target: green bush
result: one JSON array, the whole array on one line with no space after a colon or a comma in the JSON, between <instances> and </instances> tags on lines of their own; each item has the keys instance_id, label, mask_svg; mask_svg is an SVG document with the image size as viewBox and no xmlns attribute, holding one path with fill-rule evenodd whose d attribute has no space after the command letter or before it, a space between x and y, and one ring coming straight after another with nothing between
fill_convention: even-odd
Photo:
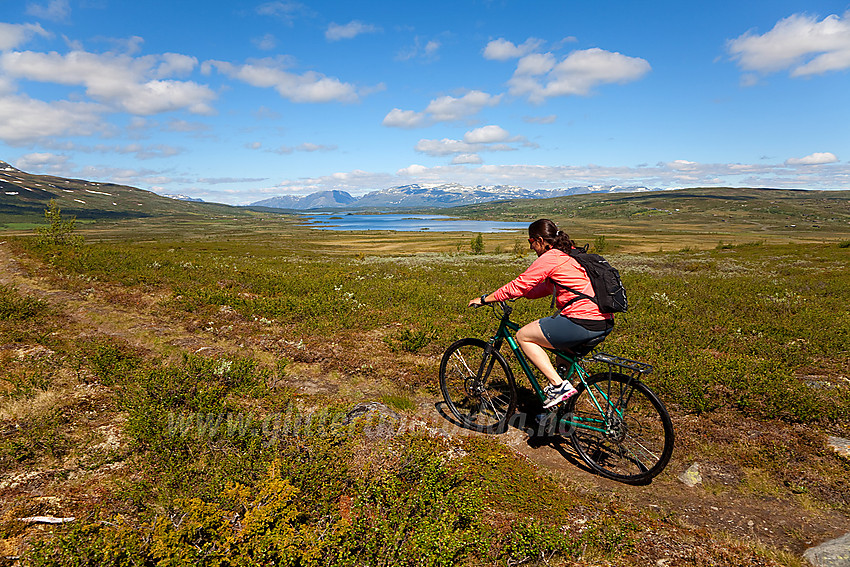
<instances>
[{"instance_id":1,"label":"green bush","mask_svg":"<svg viewBox=\"0 0 850 567\"><path fill-rule=\"evenodd\" d=\"M144 355L139 351L114 339L105 337L100 337L83 342L80 346L78 354L81 363L87 365L104 386L112 386L130 378L141 368L144 362Z\"/></svg>"},{"instance_id":2,"label":"green bush","mask_svg":"<svg viewBox=\"0 0 850 567\"><path fill-rule=\"evenodd\" d=\"M43 245L64 246L79 246L83 241L82 236L73 234L75 229L76 218L72 216L68 219L63 219L59 205L54 199L50 199L48 206L44 211L44 217L48 224L45 226L37 227L36 232L39 244Z\"/></svg>"},{"instance_id":3,"label":"green bush","mask_svg":"<svg viewBox=\"0 0 850 567\"><path fill-rule=\"evenodd\" d=\"M48 308L48 304L42 300L29 296L23 296L18 293L16 288L12 286L0 284L0 321L19 321L33 319L46 312Z\"/></svg>"},{"instance_id":4,"label":"green bush","mask_svg":"<svg viewBox=\"0 0 850 567\"><path fill-rule=\"evenodd\" d=\"M470 241L470 248L473 254L482 254L484 251L484 241L483 236L480 232Z\"/></svg>"}]
</instances>

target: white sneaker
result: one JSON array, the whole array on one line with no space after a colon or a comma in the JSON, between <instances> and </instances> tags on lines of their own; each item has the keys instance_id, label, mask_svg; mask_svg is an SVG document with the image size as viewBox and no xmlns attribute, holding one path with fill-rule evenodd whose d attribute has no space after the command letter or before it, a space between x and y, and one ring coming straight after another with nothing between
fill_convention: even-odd
<instances>
[{"instance_id":1,"label":"white sneaker","mask_svg":"<svg viewBox=\"0 0 850 567\"><path fill-rule=\"evenodd\" d=\"M577 394L577 390L568 381L564 381L562 384L555 386L549 386L544 389L546 396L543 406L544 409L548 409L563 402L568 400Z\"/></svg>"}]
</instances>

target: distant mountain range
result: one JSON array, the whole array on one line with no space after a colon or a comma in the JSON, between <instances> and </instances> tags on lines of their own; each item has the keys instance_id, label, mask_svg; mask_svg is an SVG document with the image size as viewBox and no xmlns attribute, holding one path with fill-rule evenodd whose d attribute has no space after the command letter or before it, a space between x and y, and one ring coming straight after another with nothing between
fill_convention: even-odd
<instances>
[{"instance_id":1,"label":"distant mountain range","mask_svg":"<svg viewBox=\"0 0 850 567\"><path fill-rule=\"evenodd\" d=\"M335 190L331 191L316 192L306 196L279 196L251 203L250 206L254 206L283 209L298 210L346 207L351 206L357 199L345 191L340 191Z\"/></svg>"},{"instance_id":2,"label":"distant mountain range","mask_svg":"<svg viewBox=\"0 0 850 567\"><path fill-rule=\"evenodd\" d=\"M115 184L26 173L0 160L0 214L23 214L37 217L42 215L45 203L54 198L64 210L80 218L119 218L146 216L161 214L200 214L205 211L227 214L251 214L243 208L211 203L179 194L160 195L141 189ZM305 196L280 196L255 202L248 206L294 211L324 209L371 209L384 210L451 207L507 200L542 199L591 193L609 193L651 191L644 186L589 186L544 190L531 190L509 185L485 186L467 186L456 183L439 184L412 184L373 191L358 197L339 190L318 192Z\"/></svg>"},{"instance_id":3,"label":"distant mountain range","mask_svg":"<svg viewBox=\"0 0 850 567\"><path fill-rule=\"evenodd\" d=\"M359 197L355 197L344 191L330 191L318 192L305 196L279 196L255 202L249 206L294 210L349 208L392 209L401 208L450 207L504 200L527 199L540 199L590 193L643 192L653 190L642 186L594 186L574 187L550 190L530 190L514 186L501 185L489 187L481 186L470 187L454 183L444 184L413 184L389 188L371 192Z\"/></svg>"}]
</instances>

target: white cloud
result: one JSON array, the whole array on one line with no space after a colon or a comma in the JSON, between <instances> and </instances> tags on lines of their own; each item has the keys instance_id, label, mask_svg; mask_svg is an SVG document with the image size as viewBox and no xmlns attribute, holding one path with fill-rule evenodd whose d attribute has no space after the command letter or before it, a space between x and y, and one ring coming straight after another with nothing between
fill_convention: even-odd
<instances>
[{"instance_id":1,"label":"white cloud","mask_svg":"<svg viewBox=\"0 0 850 567\"><path fill-rule=\"evenodd\" d=\"M206 72L213 68L226 75L256 87L265 88L274 88L282 97L297 103L356 102L359 97L355 86L332 77L327 77L317 72L309 71L300 75L285 70L281 61L274 59L265 59L241 65L236 65L221 61L206 61L201 68Z\"/></svg>"},{"instance_id":2,"label":"white cloud","mask_svg":"<svg viewBox=\"0 0 850 567\"><path fill-rule=\"evenodd\" d=\"M493 95L480 91L470 91L460 97L443 96L431 101L423 112L395 108L386 115L382 123L384 126L410 129L430 125L436 122L452 122L464 120L478 113L485 107L497 105L501 99L501 95Z\"/></svg>"},{"instance_id":3,"label":"white cloud","mask_svg":"<svg viewBox=\"0 0 850 567\"><path fill-rule=\"evenodd\" d=\"M486 59L504 61L511 59L516 59L527 55L540 48L544 43L541 39L530 38L520 45L516 45L502 38L488 42L482 54Z\"/></svg>"},{"instance_id":4,"label":"white cloud","mask_svg":"<svg viewBox=\"0 0 850 567\"><path fill-rule=\"evenodd\" d=\"M805 165L820 165L836 163L840 160L831 152L817 152L801 158L789 158L785 163L790 166Z\"/></svg>"},{"instance_id":5,"label":"white cloud","mask_svg":"<svg viewBox=\"0 0 850 567\"><path fill-rule=\"evenodd\" d=\"M509 82L511 95L527 95L532 102L539 103L552 96L589 95L593 88L603 84L614 83L622 84L638 80L651 70L650 64L642 58L632 57L596 48L571 52L562 62L557 63L551 54L532 54L520 59L515 73Z\"/></svg>"},{"instance_id":6,"label":"white cloud","mask_svg":"<svg viewBox=\"0 0 850 567\"><path fill-rule=\"evenodd\" d=\"M534 53L520 59L518 63L515 75L529 75L529 76L546 74L554 68L556 63L556 58L550 53Z\"/></svg>"},{"instance_id":7,"label":"white cloud","mask_svg":"<svg viewBox=\"0 0 850 567\"><path fill-rule=\"evenodd\" d=\"M60 173L69 169L70 165L68 156L54 154L50 153L37 152L23 155L15 161L15 167L23 171L34 173Z\"/></svg>"},{"instance_id":8,"label":"white cloud","mask_svg":"<svg viewBox=\"0 0 850 567\"><path fill-rule=\"evenodd\" d=\"M330 24L325 32L325 36L328 41L338 41L344 39L351 39L359 35L367 33L375 33L381 30L379 27L370 24L366 24L357 20L355 20L343 25L332 23Z\"/></svg>"},{"instance_id":9,"label":"white cloud","mask_svg":"<svg viewBox=\"0 0 850 567\"><path fill-rule=\"evenodd\" d=\"M453 163L478 163L481 161L463 161L467 160L480 160L475 154L484 151L512 151L516 149L506 142L519 142L526 143L523 137L511 138L509 132L496 125L489 125L466 132L463 140L457 140L446 138L440 140L422 139L414 146L415 151L436 157L455 155Z\"/></svg>"},{"instance_id":10,"label":"white cloud","mask_svg":"<svg viewBox=\"0 0 850 567\"><path fill-rule=\"evenodd\" d=\"M488 125L464 133L463 141L472 144L483 144L501 142L507 141L510 136L509 132L497 125Z\"/></svg>"},{"instance_id":11,"label":"white cloud","mask_svg":"<svg viewBox=\"0 0 850 567\"><path fill-rule=\"evenodd\" d=\"M196 114L210 114L214 112L208 101L216 97L208 87L189 81L157 80L144 83L136 86L135 92L124 94L120 102L125 110L133 114L148 115L184 109Z\"/></svg>"},{"instance_id":12,"label":"white cloud","mask_svg":"<svg viewBox=\"0 0 850 567\"><path fill-rule=\"evenodd\" d=\"M33 36L38 35L44 37L50 37L51 34L42 28L41 24L10 24L0 22L0 51L4 51L18 48L21 45L30 40Z\"/></svg>"},{"instance_id":13,"label":"white cloud","mask_svg":"<svg viewBox=\"0 0 850 567\"><path fill-rule=\"evenodd\" d=\"M161 56L162 60L154 71L154 75L158 78L168 77L178 75L186 75L192 72L199 62L195 57L174 53L165 53Z\"/></svg>"},{"instance_id":14,"label":"white cloud","mask_svg":"<svg viewBox=\"0 0 850 567\"><path fill-rule=\"evenodd\" d=\"M497 105L502 95L491 95L481 91L473 90L458 98L446 95L433 100L429 104L425 110L433 120L438 122L447 121L455 121L462 120L468 117L476 114L485 107Z\"/></svg>"},{"instance_id":15,"label":"white cloud","mask_svg":"<svg viewBox=\"0 0 850 567\"><path fill-rule=\"evenodd\" d=\"M454 154L472 153L477 150L477 146L458 140L445 138L440 140L426 139L419 140L414 147L415 151L435 157L446 156Z\"/></svg>"},{"instance_id":16,"label":"white cloud","mask_svg":"<svg viewBox=\"0 0 850 567\"><path fill-rule=\"evenodd\" d=\"M424 125L426 117L425 113L409 110L405 110L394 108L384 117L382 124L388 127L394 127L407 129L416 128Z\"/></svg>"},{"instance_id":17,"label":"white cloud","mask_svg":"<svg viewBox=\"0 0 850 567\"><path fill-rule=\"evenodd\" d=\"M451 162L454 165L468 164L472 165L484 163L482 159L478 154L472 154L468 153L466 154L460 154L454 157Z\"/></svg>"},{"instance_id":18,"label":"white cloud","mask_svg":"<svg viewBox=\"0 0 850 567\"><path fill-rule=\"evenodd\" d=\"M102 180L118 184L144 188L178 183L188 183L189 179L175 178L165 174L161 171L149 169L138 169L88 165L82 167L73 175L84 179L97 180ZM68 172L66 176L70 175L74 172Z\"/></svg>"},{"instance_id":19,"label":"white cloud","mask_svg":"<svg viewBox=\"0 0 850 567\"><path fill-rule=\"evenodd\" d=\"M13 93L16 91L16 86L10 78L0 75L0 96Z\"/></svg>"},{"instance_id":20,"label":"white cloud","mask_svg":"<svg viewBox=\"0 0 850 567\"><path fill-rule=\"evenodd\" d=\"M396 174L403 177L412 176L416 176L426 172L430 169L426 167L418 164L411 164L410 166L398 170Z\"/></svg>"},{"instance_id":21,"label":"white cloud","mask_svg":"<svg viewBox=\"0 0 850 567\"><path fill-rule=\"evenodd\" d=\"M68 0L50 0L43 5L32 2L28 3L26 13L33 16L59 22L66 22L69 20L71 11Z\"/></svg>"},{"instance_id":22,"label":"white cloud","mask_svg":"<svg viewBox=\"0 0 850 567\"><path fill-rule=\"evenodd\" d=\"M728 52L743 70L761 73L768 73L791 69L791 77L803 77L850 68L850 11L844 13L844 19L836 15L831 15L818 22L817 17L796 14L779 21L770 32L760 35L748 32L727 43Z\"/></svg>"},{"instance_id":23,"label":"white cloud","mask_svg":"<svg viewBox=\"0 0 850 567\"><path fill-rule=\"evenodd\" d=\"M666 164L670 168L683 170L688 169L692 169L700 164L696 162L685 160L675 160Z\"/></svg>"},{"instance_id":24,"label":"white cloud","mask_svg":"<svg viewBox=\"0 0 850 567\"><path fill-rule=\"evenodd\" d=\"M0 55L0 68L11 76L49 83L85 86L88 95L100 101L117 107L132 114L147 115L182 109L199 114L208 114L213 111L209 104L215 97L214 92L206 86L189 81L161 80L166 74L186 73L197 64L195 58L174 54L134 58L126 55L98 54L81 51L73 51L64 56L55 52L41 53L28 52L8 52Z\"/></svg>"},{"instance_id":25,"label":"white cloud","mask_svg":"<svg viewBox=\"0 0 850 567\"><path fill-rule=\"evenodd\" d=\"M102 106L87 103L60 101L49 104L23 95L11 95L9 96L0 96L0 139L11 145L22 145L56 137L88 135L103 128L100 117L105 110Z\"/></svg>"}]
</instances>

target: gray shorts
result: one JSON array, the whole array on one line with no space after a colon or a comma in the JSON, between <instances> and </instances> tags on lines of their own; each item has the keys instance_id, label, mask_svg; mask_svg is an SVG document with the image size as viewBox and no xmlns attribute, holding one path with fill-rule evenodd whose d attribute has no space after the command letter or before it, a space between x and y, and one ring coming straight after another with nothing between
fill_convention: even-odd
<instances>
[{"instance_id":1,"label":"gray shorts","mask_svg":"<svg viewBox=\"0 0 850 567\"><path fill-rule=\"evenodd\" d=\"M538 322L543 334L552 346L558 349L568 349L603 335L607 335L612 329L600 331L592 331L572 321L565 316L559 314L554 316L546 317L539 319Z\"/></svg>"}]
</instances>

